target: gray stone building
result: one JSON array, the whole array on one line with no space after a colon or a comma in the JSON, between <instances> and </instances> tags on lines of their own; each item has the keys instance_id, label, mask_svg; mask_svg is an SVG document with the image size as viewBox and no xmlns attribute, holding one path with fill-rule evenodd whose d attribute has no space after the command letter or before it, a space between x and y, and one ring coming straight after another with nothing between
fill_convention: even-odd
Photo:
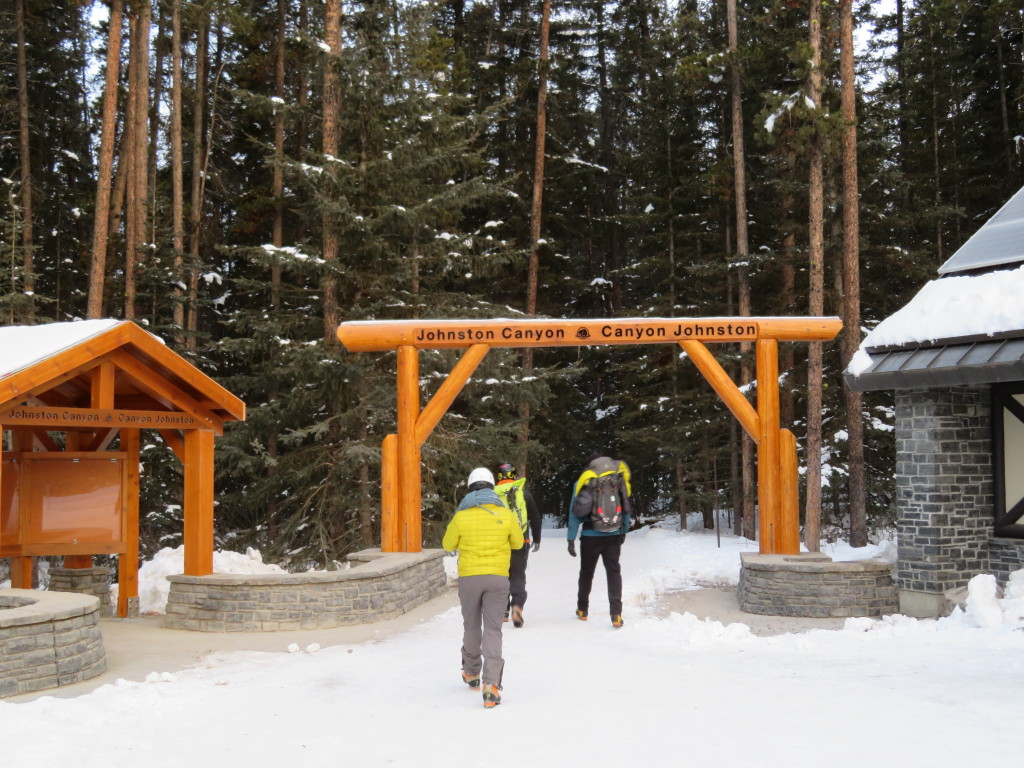
<instances>
[{"instance_id":1,"label":"gray stone building","mask_svg":"<svg viewBox=\"0 0 1024 768\"><path fill-rule=\"evenodd\" d=\"M1024 192L1023 188L939 269L939 278L928 283L908 304L868 334L846 372L846 383L857 391L895 390L895 407L898 560L897 577L901 613L920 617L944 615L947 591L964 586L977 573L994 573L1002 584L1012 571L1024 568Z\"/></svg>"}]
</instances>

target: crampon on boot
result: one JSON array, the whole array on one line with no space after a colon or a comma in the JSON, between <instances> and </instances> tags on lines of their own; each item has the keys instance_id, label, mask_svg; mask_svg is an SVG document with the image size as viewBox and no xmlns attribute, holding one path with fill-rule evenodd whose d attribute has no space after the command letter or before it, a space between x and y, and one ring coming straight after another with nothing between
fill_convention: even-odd
<instances>
[{"instance_id":1,"label":"crampon on boot","mask_svg":"<svg viewBox=\"0 0 1024 768\"><path fill-rule=\"evenodd\" d=\"M492 708L501 703L500 687L493 684L483 684L483 702L485 708Z\"/></svg>"},{"instance_id":2,"label":"crampon on boot","mask_svg":"<svg viewBox=\"0 0 1024 768\"><path fill-rule=\"evenodd\" d=\"M480 673L469 673L462 671L462 680L472 689L478 689L480 686Z\"/></svg>"}]
</instances>

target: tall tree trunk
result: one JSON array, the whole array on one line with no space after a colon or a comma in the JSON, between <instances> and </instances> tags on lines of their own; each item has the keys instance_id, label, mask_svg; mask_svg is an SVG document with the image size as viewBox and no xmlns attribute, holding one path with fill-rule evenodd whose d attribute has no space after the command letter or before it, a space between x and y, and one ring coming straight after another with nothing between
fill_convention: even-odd
<instances>
[{"instance_id":1,"label":"tall tree trunk","mask_svg":"<svg viewBox=\"0 0 1024 768\"><path fill-rule=\"evenodd\" d=\"M536 316L539 263L538 244L540 237L544 180L546 129L546 107L549 52L550 0L544 0L540 34L540 45L538 67L538 84L533 189L531 212L530 239L530 256L527 280L527 315Z\"/></svg>"},{"instance_id":2,"label":"tall tree trunk","mask_svg":"<svg viewBox=\"0 0 1024 768\"><path fill-rule=\"evenodd\" d=\"M274 202L274 218L272 231L273 245L277 248L283 247L284 209L284 195L283 172L285 122L283 108L285 93L285 70L286 0L278 0L277 7L278 18L275 57L275 95L278 100L275 106L274 161L272 184L272 194ZM281 283L282 273L278 254L275 250L271 270L271 290L270 303L273 314L279 313L281 306ZM267 467L268 477L274 477L277 473L279 450L279 430L276 423L270 425L267 443L267 451L271 460ZM275 520L278 506L275 497L268 501L267 513L270 520ZM275 382L271 387L268 394L271 404L278 399L279 393ZM273 366L278 356L278 345L270 345L270 361Z\"/></svg>"},{"instance_id":3,"label":"tall tree trunk","mask_svg":"<svg viewBox=\"0 0 1024 768\"><path fill-rule=\"evenodd\" d=\"M116 130L117 97L120 63L123 7L122 0L112 0L109 21L105 79L95 208L87 310L87 318L95 319L103 316L106 262L109 234L114 150Z\"/></svg>"},{"instance_id":4,"label":"tall tree trunk","mask_svg":"<svg viewBox=\"0 0 1024 768\"><path fill-rule=\"evenodd\" d=\"M942 168L941 155L940 120L945 119L946 114L944 110L940 112L938 74L933 57L931 67L931 79L930 86L931 90L932 126L933 191L936 214L942 202ZM943 236L943 221L941 215L936 215L935 224L935 240L937 263L941 264L946 259ZM934 43L934 31L929 27L929 43L932 50L938 50Z\"/></svg>"},{"instance_id":5,"label":"tall tree trunk","mask_svg":"<svg viewBox=\"0 0 1024 768\"><path fill-rule=\"evenodd\" d=\"M133 320L136 315L136 267L145 259L145 250L148 191L148 130L147 126L149 107L149 41L151 21L151 6L149 0L136 0L130 20L130 35L131 49L129 73L129 105L127 119L132 125L131 140L127 147L128 167L127 228L125 262L125 294L124 317Z\"/></svg>"},{"instance_id":6,"label":"tall tree trunk","mask_svg":"<svg viewBox=\"0 0 1024 768\"><path fill-rule=\"evenodd\" d=\"M779 361L780 375L785 377L785 383L780 389L780 422L784 427L793 424L795 420L795 401L793 388L796 360L794 345L789 342L779 346ZM783 255L781 293L783 307L782 314L787 315L793 314L796 301L796 272L793 258L796 245L796 233L789 230L783 238L782 247ZM785 210L792 211L792 206Z\"/></svg>"},{"instance_id":7,"label":"tall tree trunk","mask_svg":"<svg viewBox=\"0 0 1024 768\"><path fill-rule=\"evenodd\" d=\"M995 42L997 54L998 78L1000 105L1000 112L1006 170L1008 178L1012 178L1014 170L1014 139L1010 129L1007 88L1004 54L1004 39L1002 23L1000 23Z\"/></svg>"},{"instance_id":8,"label":"tall tree trunk","mask_svg":"<svg viewBox=\"0 0 1024 768\"><path fill-rule=\"evenodd\" d=\"M274 216L272 232L273 243L276 249L284 246L284 195L283 172L285 121L284 112L280 105L284 104L285 92L285 66L286 4L285 0L277 0L278 24L275 55L275 95L278 101L275 106L274 137L274 162L272 182L272 194L274 202ZM276 253L271 270L271 306L276 312L280 307L281 267Z\"/></svg>"},{"instance_id":9,"label":"tall tree trunk","mask_svg":"<svg viewBox=\"0 0 1024 768\"><path fill-rule=\"evenodd\" d=\"M32 184L30 149L30 133L27 64L25 33L25 0L18 0L16 7L19 133L20 155L21 214L22 282L24 295L28 298L27 309L23 319L28 323L34 322L34 284Z\"/></svg>"},{"instance_id":10,"label":"tall tree trunk","mask_svg":"<svg viewBox=\"0 0 1024 768\"><path fill-rule=\"evenodd\" d=\"M196 43L193 118L192 167L189 226L190 236L189 246L187 315L186 326L186 348L195 349L197 345L198 317L198 279L200 263L201 229L203 202L203 159L205 155L204 109L205 105L209 38L209 16L204 12L200 17Z\"/></svg>"},{"instance_id":11,"label":"tall tree trunk","mask_svg":"<svg viewBox=\"0 0 1024 768\"><path fill-rule=\"evenodd\" d=\"M132 122L127 119L128 107L126 99L124 107L125 117L122 121L122 128L121 133L117 140L117 147L115 153L117 164L111 194L111 203L107 229L109 236L119 232L123 221L127 184L129 176L126 160L128 154L126 148L130 146Z\"/></svg>"},{"instance_id":12,"label":"tall tree trunk","mask_svg":"<svg viewBox=\"0 0 1024 768\"><path fill-rule=\"evenodd\" d=\"M137 92L135 120L137 127L135 134L135 162L136 174L134 190L137 198L135 212L136 219L135 228L138 238L138 243L134 253L136 266L144 266L150 249L148 242L149 172L148 124L150 104L149 80L149 60L152 6L151 0L141 0L139 11L140 15L138 35L139 47L139 67L134 81ZM135 317L134 295L132 301L132 317Z\"/></svg>"},{"instance_id":13,"label":"tall tree trunk","mask_svg":"<svg viewBox=\"0 0 1024 768\"><path fill-rule=\"evenodd\" d=\"M549 37L551 5L550 0L544 0L542 14L538 63L538 86L533 184L530 229L530 256L528 269L526 307L528 316L536 316L537 302L539 263L539 244L542 218L545 163L547 84L549 61ZM529 437L531 410L529 402L524 402L521 409L522 429L519 437L522 444L519 461L521 474L526 475L528 458L526 447ZM532 348L525 348L524 353L523 372L528 377L533 369L534 357Z\"/></svg>"},{"instance_id":14,"label":"tall tree trunk","mask_svg":"<svg viewBox=\"0 0 1024 768\"><path fill-rule=\"evenodd\" d=\"M907 139L907 96L905 36L905 5L904 0L895 0L896 47L894 56L898 94L897 117L897 129L899 165L902 177L902 202L904 209L908 209L910 202L910 185L907 181L908 171L908 153L910 145Z\"/></svg>"},{"instance_id":15,"label":"tall tree trunk","mask_svg":"<svg viewBox=\"0 0 1024 768\"><path fill-rule=\"evenodd\" d=\"M327 0L325 14L325 41L329 48L324 65L323 102L323 151L325 164L330 168L334 168L333 158L337 157L340 144L339 112L341 99L340 74L338 68L341 51L341 0ZM322 283L323 295L323 330L326 343L330 349L338 345L336 334L339 321L339 311L337 293L337 278L334 272L338 254L338 242L334 227L334 212L328 209L323 213L323 254L326 265L326 273Z\"/></svg>"},{"instance_id":16,"label":"tall tree trunk","mask_svg":"<svg viewBox=\"0 0 1024 768\"><path fill-rule=\"evenodd\" d=\"M745 167L745 149L743 127L741 77L739 61L736 0L727 0L728 43L730 55L731 127L733 151L734 189L736 232L736 250L738 298L738 311L740 316L749 316L751 312L751 301L748 268L749 247L748 236ZM742 499L742 510L744 535L752 539L756 537L754 500L755 494L755 472L753 446L750 437L744 436L741 443ZM740 376L742 384L747 384L753 379L750 362L752 348L749 343L742 343L741 348Z\"/></svg>"},{"instance_id":17,"label":"tall tree trunk","mask_svg":"<svg viewBox=\"0 0 1024 768\"><path fill-rule=\"evenodd\" d=\"M841 0L841 107L843 122L842 143L843 165L843 311L844 331L842 339L842 368L847 366L858 348L860 340L859 224L859 205L855 76L853 41L853 0ZM849 467L848 486L851 527L851 546L860 547L867 545L864 451L864 430L862 414L862 394L844 385L843 390L847 422Z\"/></svg>"},{"instance_id":18,"label":"tall tree trunk","mask_svg":"<svg viewBox=\"0 0 1024 768\"><path fill-rule=\"evenodd\" d=\"M182 120L182 55L181 0L172 0L172 66L170 135L172 174L172 236L173 258L172 271L174 298L173 310L173 322L177 331L176 340L179 347L183 346L185 319L183 262L184 258L184 210Z\"/></svg>"},{"instance_id":19,"label":"tall tree trunk","mask_svg":"<svg viewBox=\"0 0 1024 768\"><path fill-rule=\"evenodd\" d=\"M161 117L160 105L163 98L164 76L164 46L159 44L166 35L166 15L163 3L157 2L157 24L156 39L158 43L154 48L154 67L152 80L153 86L152 98L148 106L150 127L148 150L147 193L148 199L154 207L154 213L149 218L149 233L146 240L155 246L158 240L157 230L158 220L155 210L157 192L158 152Z\"/></svg>"},{"instance_id":20,"label":"tall tree trunk","mask_svg":"<svg viewBox=\"0 0 1024 768\"><path fill-rule=\"evenodd\" d=\"M818 552L820 545L821 472L823 377L823 351L821 342L811 342L808 351L807 441L806 503L805 512L805 545L810 552ZM809 189L809 316L823 316L824 298L823 152L819 126L815 125L810 154ZM821 67L821 0L810 0L810 44L812 55L809 88L809 94L814 103L816 112L820 107L822 90Z\"/></svg>"},{"instance_id":21,"label":"tall tree trunk","mask_svg":"<svg viewBox=\"0 0 1024 768\"><path fill-rule=\"evenodd\" d=\"M126 319L134 319L135 294L135 272L136 250L143 236L136 230L138 223L136 212L138 201L136 193L137 168L135 155L137 147L136 134L139 128L137 118L139 91L136 83L140 64L139 26L140 22L137 7L128 6L128 29L129 49L127 79L127 98L124 121L124 134L119 161L119 170L123 168L125 189L125 210L124 214L125 236L124 289L122 316Z\"/></svg>"},{"instance_id":22,"label":"tall tree trunk","mask_svg":"<svg viewBox=\"0 0 1024 768\"><path fill-rule=\"evenodd\" d=\"M794 226L788 225L782 241L781 286L780 294L781 302L780 312L784 315L791 315L797 312L796 285L796 268L795 261L797 237ZM795 400L794 393L796 357L794 344L786 343L779 346L779 360L780 376L784 376L785 383L780 389L780 421L783 426L792 425L795 420ZM787 222L795 222L796 196L791 192L787 192L783 201L783 215L787 217ZM787 172L792 171L796 165L795 152L789 152L787 158Z\"/></svg>"}]
</instances>

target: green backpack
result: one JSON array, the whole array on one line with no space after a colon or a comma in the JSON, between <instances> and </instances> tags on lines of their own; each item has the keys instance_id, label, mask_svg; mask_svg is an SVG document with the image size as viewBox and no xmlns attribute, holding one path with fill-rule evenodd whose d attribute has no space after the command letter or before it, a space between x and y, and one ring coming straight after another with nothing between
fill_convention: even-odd
<instances>
[{"instance_id":1,"label":"green backpack","mask_svg":"<svg viewBox=\"0 0 1024 768\"><path fill-rule=\"evenodd\" d=\"M524 489L526 478L519 478L511 482L501 483L495 486L494 490L504 500L507 507L513 512L520 524L522 530L525 536L528 529L528 515L525 500Z\"/></svg>"}]
</instances>

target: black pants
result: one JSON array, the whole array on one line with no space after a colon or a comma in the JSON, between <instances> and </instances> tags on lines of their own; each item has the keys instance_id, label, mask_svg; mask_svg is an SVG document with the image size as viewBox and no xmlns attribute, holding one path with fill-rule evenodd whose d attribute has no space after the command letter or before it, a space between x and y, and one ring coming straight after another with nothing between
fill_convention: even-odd
<instances>
[{"instance_id":1,"label":"black pants","mask_svg":"<svg viewBox=\"0 0 1024 768\"><path fill-rule=\"evenodd\" d=\"M606 573L610 615L620 615L622 611L622 580L619 560L621 548L620 537L616 536L580 536L580 543L580 568L577 605L579 610L589 611L589 597L598 560L602 559Z\"/></svg>"},{"instance_id":2,"label":"black pants","mask_svg":"<svg viewBox=\"0 0 1024 768\"><path fill-rule=\"evenodd\" d=\"M513 605L524 607L527 598L526 583L526 574L530 545L525 543L521 549L511 551L511 556L509 576L510 585L509 608Z\"/></svg>"}]
</instances>

